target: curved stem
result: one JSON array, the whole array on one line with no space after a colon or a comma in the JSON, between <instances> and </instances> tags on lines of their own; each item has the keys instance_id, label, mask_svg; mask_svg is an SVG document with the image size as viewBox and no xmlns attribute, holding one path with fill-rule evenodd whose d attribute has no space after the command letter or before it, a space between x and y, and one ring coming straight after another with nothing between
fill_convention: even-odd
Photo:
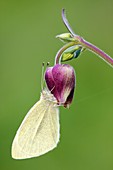
<instances>
[{"instance_id":1,"label":"curved stem","mask_svg":"<svg viewBox=\"0 0 113 170\"><path fill-rule=\"evenodd\" d=\"M95 53L96 54L100 56L98 57L100 57L110 65L113 67L113 58L112 58L107 54L99 48L87 41L83 39L81 39L81 45L82 45L88 49L89 50Z\"/></svg>"},{"instance_id":2,"label":"curved stem","mask_svg":"<svg viewBox=\"0 0 113 170\"><path fill-rule=\"evenodd\" d=\"M57 53L55 57L55 64L56 64L60 63L61 59L61 54L68 48L76 44L74 43L76 42L69 42L69 43L63 46Z\"/></svg>"},{"instance_id":3,"label":"curved stem","mask_svg":"<svg viewBox=\"0 0 113 170\"><path fill-rule=\"evenodd\" d=\"M107 54L103 51L94 45L89 42L85 40L80 36L75 34L74 33L66 17L65 13L65 9L63 9L62 12L62 19L65 25L74 38L75 40L75 44L79 44L86 48L92 52L93 52L98 55L105 61L110 65L113 66L113 58L112 58Z\"/></svg>"},{"instance_id":4,"label":"curved stem","mask_svg":"<svg viewBox=\"0 0 113 170\"><path fill-rule=\"evenodd\" d=\"M66 17L65 13L65 9L62 9L62 19L69 32L74 36L75 36L75 34L70 25Z\"/></svg>"}]
</instances>

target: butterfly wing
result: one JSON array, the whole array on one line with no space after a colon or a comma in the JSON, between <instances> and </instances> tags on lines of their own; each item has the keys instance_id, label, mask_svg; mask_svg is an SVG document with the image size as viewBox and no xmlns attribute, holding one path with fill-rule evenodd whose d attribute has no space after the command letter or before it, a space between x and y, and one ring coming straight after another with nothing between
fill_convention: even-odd
<instances>
[{"instance_id":1,"label":"butterfly wing","mask_svg":"<svg viewBox=\"0 0 113 170\"><path fill-rule=\"evenodd\" d=\"M30 110L27 114L19 128L14 139L12 146L12 157L15 159L24 159L39 156L51 150L56 147L59 140L59 111L58 107L54 105L54 103L49 101L43 100L42 99L36 103Z\"/></svg>"}]
</instances>

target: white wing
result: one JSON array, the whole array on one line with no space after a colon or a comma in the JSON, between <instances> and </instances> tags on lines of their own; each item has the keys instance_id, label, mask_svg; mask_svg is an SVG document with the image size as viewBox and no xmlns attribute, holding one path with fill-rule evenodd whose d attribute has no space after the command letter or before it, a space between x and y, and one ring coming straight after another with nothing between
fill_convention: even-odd
<instances>
[{"instance_id":1,"label":"white wing","mask_svg":"<svg viewBox=\"0 0 113 170\"><path fill-rule=\"evenodd\" d=\"M27 114L17 132L12 145L12 157L15 159L24 159L39 156L51 150L56 147L59 140L59 112L58 107L53 104L55 103L45 100L42 99L36 103L30 110Z\"/></svg>"}]
</instances>

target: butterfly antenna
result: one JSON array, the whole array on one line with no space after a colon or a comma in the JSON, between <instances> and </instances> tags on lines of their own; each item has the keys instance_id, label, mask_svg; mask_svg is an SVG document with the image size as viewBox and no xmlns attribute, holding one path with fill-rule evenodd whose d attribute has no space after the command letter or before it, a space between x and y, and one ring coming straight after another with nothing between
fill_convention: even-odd
<instances>
[{"instance_id":1,"label":"butterfly antenna","mask_svg":"<svg viewBox=\"0 0 113 170\"><path fill-rule=\"evenodd\" d=\"M44 86L44 65L45 63L43 61L42 65L42 69L41 82L41 90L43 90Z\"/></svg>"},{"instance_id":2,"label":"butterfly antenna","mask_svg":"<svg viewBox=\"0 0 113 170\"><path fill-rule=\"evenodd\" d=\"M45 89L44 88L44 82L46 85L44 75L44 71L45 67L44 69L45 63L43 61L42 66L42 70L41 83L41 90ZM47 61L46 69L47 69L50 63L48 62Z\"/></svg>"},{"instance_id":3,"label":"butterfly antenna","mask_svg":"<svg viewBox=\"0 0 113 170\"><path fill-rule=\"evenodd\" d=\"M47 67L48 67L50 63L48 61L47 63Z\"/></svg>"}]
</instances>

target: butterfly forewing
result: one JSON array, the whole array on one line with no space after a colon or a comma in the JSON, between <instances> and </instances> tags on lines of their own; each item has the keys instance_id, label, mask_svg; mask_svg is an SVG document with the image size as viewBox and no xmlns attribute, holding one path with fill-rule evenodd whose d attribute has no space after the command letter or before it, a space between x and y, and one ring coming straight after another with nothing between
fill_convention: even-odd
<instances>
[{"instance_id":1,"label":"butterfly forewing","mask_svg":"<svg viewBox=\"0 0 113 170\"><path fill-rule=\"evenodd\" d=\"M51 150L56 147L59 140L59 111L58 107L52 100L50 92L46 91L45 96L47 92L47 99L42 97L30 110L27 114L17 132L12 145L12 157L15 159L24 159L39 156ZM49 98L49 94L50 96L50 100L48 100Z\"/></svg>"}]
</instances>

